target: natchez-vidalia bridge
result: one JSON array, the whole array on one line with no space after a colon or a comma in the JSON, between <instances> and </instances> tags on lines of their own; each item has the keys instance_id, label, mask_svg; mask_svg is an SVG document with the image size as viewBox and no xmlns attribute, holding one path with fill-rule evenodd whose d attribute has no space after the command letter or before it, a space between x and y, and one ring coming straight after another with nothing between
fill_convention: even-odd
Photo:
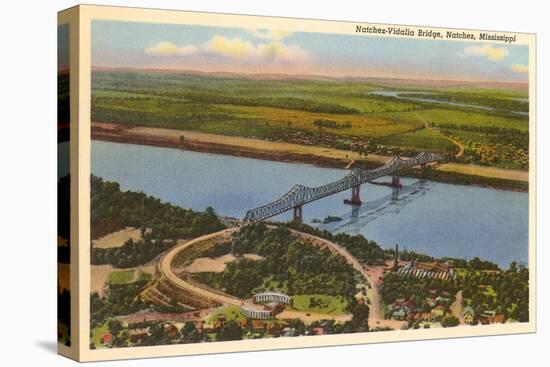
<instances>
[{"instance_id":1,"label":"natchez-vidalia bridge","mask_svg":"<svg viewBox=\"0 0 550 367\"><path fill-rule=\"evenodd\" d=\"M351 188L352 190L352 195L350 200L345 200L346 203L354 205L360 205L360 188L361 184L369 182L381 177L391 175L392 179L391 186L400 187L399 174L400 170L420 165L424 168L426 164L444 160L443 155L427 152L423 152L418 154L415 158L405 159L395 156L383 166L370 170L358 168L354 169L342 179L331 183L316 187L308 187L303 185L297 184L292 187L290 191L277 200L256 208L249 210L243 220L245 222L254 222L266 219L287 211L293 209L295 221L302 222L302 206L306 204Z\"/></svg>"}]
</instances>

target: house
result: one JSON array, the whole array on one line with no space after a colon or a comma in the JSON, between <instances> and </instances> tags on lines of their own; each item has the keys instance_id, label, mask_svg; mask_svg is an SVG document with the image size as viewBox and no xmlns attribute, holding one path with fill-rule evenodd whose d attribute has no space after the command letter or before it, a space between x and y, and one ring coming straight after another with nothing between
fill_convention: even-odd
<instances>
[{"instance_id":1,"label":"house","mask_svg":"<svg viewBox=\"0 0 550 367\"><path fill-rule=\"evenodd\" d=\"M252 320L252 331L255 333L263 333L265 330L265 324L263 320Z\"/></svg>"},{"instance_id":2,"label":"house","mask_svg":"<svg viewBox=\"0 0 550 367\"><path fill-rule=\"evenodd\" d=\"M110 345L112 342L112 334L108 333L103 335L102 335L100 339L100 343L104 345Z\"/></svg>"},{"instance_id":3,"label":"house","mask_svg":"<svg viewBox=\"0 0 550 367\"><path fill-rule=\"evenodd\" d=\"M394 310L392 313L392 318L396 320L401 320L399 321L405 320L405 319L407 315L407 309L404 307L399 307L395 309Z\"/></svg>"},{"instance_id":4,"label":"house","mask_svg":"<svg viewBox=\"0 0 550 367\"><path fill-rule=\"evenodd\" d=\"M144 341L148 336L148 329L144 328L136 328L138 329L133 329L129 330L129 338L132 343L140 343Z\"/></svg>"},{"instance_id":5,"label":"house","mask_svg":"<svg viewBox=\"0 0 550 367\"><path fill-rule=\"evenodd\" d=\"M244 318L242 318L237 320L237 324L242 328L245 328L249 326L248 319Z\"/></svg>"},{"instance_id":6,"label":"house","mask_svg":"<svg viewBox=\"0 0 550 367\"><path fill-rule=\"evenodd\" d=\"M438 305L431 310L432 318L435 320L441 320L443 317L445 313L445 307L441 305Z\"/></svg>"},{"instance_id":7,"label":"house","mask_svg":"<svg viewBox=\"0 0 550 367\"><path fill-rule=\"evenodd\" d=\"M497 314L491 319L491 323L505 323L505 316L502 314Z\"/></svg>"},{"instance_id":8,"label":"house","mask_svg":"<svg viewBox=\"0 0 550 367\"><path fill-rule=\"evenodd\" d=\"M296 334L296 330L294 328L286 327L282 330L282 336L285 337L294 337Z\"/></svg>"},{"instance_id":9,"label":"house","mask_svg":"<svg viewBox=\"0 0 550 367\"><path fill-rule=\"evenodd\" d=\"M218 321L223 325L227 320L227 318L225 314L219 314L217 318Z\"/></svg>"},{"instance_id":10,"label":"house","mask_svg":"<svg viewBox=\"0 0 550 367\"><path fill-rule=\"evenodd\" d=\"M468 306L463 309L462 315L465 323L472 325L475 323L475 313L472 307Z\"/></svg>"},{"instance_id":11,"label":"house","mask_svg":"<svg viewBox=\"0 0 550 367\"><path fill-rule=\"evenodd\" d=\"M164 332L166 336L170 339L174 339L178 337L179 336L179 332L176 326L168 323L164 325Z\"/></svg>"},{"instance_id":12,"label":"house","mask_svg":"<svg viewBox=\"0 0 550 367\"><path fill-rule=\"evenodd\" d=\"M435 321L431 312L417 312L414 317L416 321L423 321L430 322Z\"/></svg>"},{"instance_id":13,"label":"house","mask_svg":"<svg viewBox=\"0 0 550 367\"><path fill-rule=\"evenodd\" d=\"M493 320L496 315L496 311L492 310L487 310L480 314L479 318L481 323L485 325L488 324L492 323Z\"/></svg>"},{"instance_id":14,"label":"house","mask_svg":"<svg viewBox=\"0 0 550 367\"><path fill-rule=\"evenodd\" d=\"M204 327L205 321L201 320L198 320L194 322L195 326L198 331L203 331Z\"/></svg>"},{"instance_id":15,"label":"house","mask_svg":"<svg viewBox=\"0 0 550 367\"><path fill-rule=\"evenodd\" d=\"M269 324L267 330L269 334L275 337L279 337L280 336L282 332L282 327L278 324L279 323L273 322Z\"/></svg>"},{"instance_id":16,"label":"house","mask_svg":"<svg viewBox=\"0 0 550 367\"><path fill-rule=\"evenodd\" d=\"M324 335L325 331L326 330L322 327L316 327L312 329L313 334L316 335Z\"/></svg>"},{"instance_id":17,"label":"house","mask_svg":"<svg viewBox=\"0 0 550 367\"><path fill-rule=\"evenodd\" d=\"M407 300L407 301L402 303L402 307L406 308L407 313L413 313L415 308L415 304L411 300Z\"/></svg>"}]
</instances>

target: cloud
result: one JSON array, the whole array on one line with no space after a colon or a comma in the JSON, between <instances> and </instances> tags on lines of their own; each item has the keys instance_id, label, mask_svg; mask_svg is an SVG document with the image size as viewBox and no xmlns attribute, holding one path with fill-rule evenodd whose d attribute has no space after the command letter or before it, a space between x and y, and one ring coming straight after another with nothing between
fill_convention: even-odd
<instances>
[{"instance_id":1,"label":"cloud","mask_svg":"<svg viewBox=\"0 0 550 367\"><path fill-rule=\"evenodd\" d=\"M257 51L255 49L251 42L243 40L239 38L235 38L229 39L220 35L216 35L203 46L203 50L210 53L230 58L240 58L250 56Z\"/></svg>"},{"instance_id":2,"label":"cloud","mask_svg":"<svg viewBox=\"0 0 550 367\"><path fill-rule=\"evenodd\" d=\"M470 46L466 47L461 55L464 56L468 56L485 57L489 60L494 61L500 61L504 59L504 58L508 56L508 50L504 48L494 47L490 45L484 45L482 46Z\"/></svg>"},{"instance_id":3,"label":"cloud","mask_svg":"<svg viewBox=\"0 0 550 367\"><path fill-rule=\"evenodd\" d=\"M255 45L251 42L240 38L229 38L219 35L215 35L208 41L201 45L187 45L179 46L169 41L164 41L158 42L155 46L145 49L146 54L154 56L174 57L200 55L205 56L217 56L229 59L245 59L251 61L259 61L277 63L288 63L303 62L309 60L309 53L297 45L288 45L283 42L282 38L287 37L291 33L276 32L270 33L268 32L258 32L259 38L265 39L270 41Z\"/></svg>"},{"instance_id":4,"label":"cloud","mask_svg":"<svg viewBox=\"0 0 550 367\"><path fill-rule=\"evenodd\" d=\"M291 32L280 30L267 30L263 31L252 29L248 30L249 35L250 34L255 38L265 40L280 41L293 35L293 33Z\"/></svg>"},{"instance_id":5,"label":"cloud","mask_svg":"<svg viewBox=\"0 0 550 367\"><path fill-rule=\"evenodd\" d=\"M511 66L511 70L518 73L528 73L528 66L521 64L512 64Z\"/></svg>"},{"instance_id":6,"label":"cloud","mask_svg":"<svg viewBox=\"0 0 550 367\"><path fill-rule=\"evenodd\" d=\"M178 46L172 42L166 41L160 41L155 46L145 49L145 53L154 56L187 56L199 53L201 48L193 45Z\"/></svg>"},{"instance_id":7,"label":"cloud","mask_svg":"<svg viewBox=\"0 0 550 367\"><path fill-rule=\"evenodd\" d=\"M309 58L309 54L307 51L296 45L287 45L280 42L274 42L267 44L262 44L258 45L258 51L260 55L264 60L271 61L277 61L283 63L306 62Z\"/></svg>"}]
</instances>

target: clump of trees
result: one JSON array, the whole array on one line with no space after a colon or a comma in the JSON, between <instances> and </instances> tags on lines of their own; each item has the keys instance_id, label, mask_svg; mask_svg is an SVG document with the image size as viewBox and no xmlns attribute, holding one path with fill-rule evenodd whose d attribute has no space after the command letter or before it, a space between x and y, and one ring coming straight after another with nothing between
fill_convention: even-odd
<instances>
[{"instance_id":1,"label":"clump of trees","mask_svg":"<svg viewBox=\"0 0 550 367\"><path fill-rule=\"evenodd\" d=\"M410 300L419 308L426 312L430 311L432 306L428 305L428 299L434 295L430 291L431 289L435 294L448 294L447 299L443 304L447 309L454 301L456 293L459 289L459 281L451 279L446 280L426 278L419 278L412 276L405 276L390 272L384 276L384 280L380 288L380 292L382 299L385 304L389 304L393 303L398 299L406 299Z\"/></svg>"},{"instance_id":2,"label":"clump of trees","mask_svg":"<svg viewBox=\"0 0 550 367\"><path fill-rule=\"evenodd\" d=\"M323 127L328 128L341 129L350 128L352 127L352 123L348 121L341 123L338 122L333 120L325 119L315 119L313 123L315 127L316 126L320 128Z\"/></svg>"},{"instance_id":3,"label":"clump of trees","mask_svg":"<svg viewBox=\"0 0 550 367\"><path fill-rule=\"evenodd\" d=\"M131 314L150 307L152 307L138 296L148 283L147 279L143 279L127 284L113 284L109 285L105 297L100 297L98 293L92 293L90 297L90 324L92 328L102 324L108 319L115 316L122 315Z\"/></svg>"},{"instance_id":4,"label":"clump of trees","mask_svg":"<svg viewBox=\"0 0 550 367\"><path fill-rule=\"evenodd\" d=\"M469 260L456 258L444 258L444 260L448 260L452 262L455 268L461 268L475 270L492 270L496 271L500 270L499 266L495 263L486 260L482 260L478 257L475 257Z\"/></svg>"},{"instance_id":5,"label":"clump of trees","mask_svg":"<svg viewBox=\"0 0 550 367\"><path fill-rule=\"evenodd\" d=\"M375 241L369 240L361 235L356 235L352 236L344 233L333 234L328 231L315 228L305 224L293 222L289 222L284 225L288 227L302 232L307 233L335 242L344 247L357 259L367 264L377 263L385 260L387 257L392 256L390 252L382 249Z\"/></svg>"},{"instance_id":6,"label":"clump of trees","mask_svg":"<svg viewBox=\"0 0 550 367\"><path fill-rule=\"evenodd\" d=\"M122 246L110 248L92 248L91 255L91 264L96 265L111 264L115 267L120 268L126 268L138 266L146 263L152 260L160 254L176 244L176 240L152 240L149 235L146 238L138 241L130 239Z\"/></svg>"},{"instance_id":7,"label":"clump of trees","mask_svg":"<svg viewBox=\"0 0 550 367\"><path fill-rule=\"evenodd\" d=\"M207 208L205 212L197 212L162 202L158 199L140 192L127 191L122 192L118 183L105 181L101 178L91 175L91 226L92 238L97 238L128 226L139 228L150 228L155 238L160 239L170 238L175 239L196 237L206 233L211 233L225 228L212 208Z\"/></svg>"},{"instance_id":8,"label":"clump of trees","mask_svg":"<svg viewBox=\"0 0 550 367\"><path fill-rule=\"evenodd\" d=\"M466 304L470 305L474 310L477 315L487 310L494 310L498 313L517 321L524 322L529 322L529 270L525 267L519 267L516 262L512 262L507 270L493 273L491 272L469 271L465 274L463 282L463 298Z\"/></svg>"},{"instance_id":9,"label":"clump of trees","mask_svg":"<svg viewBox=\"0 0 550 367\"><path fill-rule=\"evenodd\" d=\"M199 102L213 104L228 104L246 106L258 106L279 108L295 110L299 110L322 113L347 114L355 114L360 112L356 109L350 108L336 104L324 103L311 100L292 97L280 98L269 97L257 98L250 98L219 93L207 92L196 92L194 93L184 93L183 97L188 100L195 102Z\"/></svg>"},{"instance_id":10,"label":"clump of trees","mask_svg":"<svg viewBox=\"0 0 550 367\"><path fill-rule=\"evenodd\" d=\"M236 255L247 253L254 253L260 255L265 259L256 261L244 258L228 264L225 270L220 273L205 273L195 275L199 280L236 296L244 298L261 289L267 280L270 287L280 286L282 291L292 294L314 294L341 295L347 297L351 296L355 293L354 282L355 270L347 264L343 257L333 254L327 249L320 249L304 243L293 236L287 228L281 227L272 230L262 223L243 227L235 236L233 244L233 250Z\"/></svg>"}]
</instances>

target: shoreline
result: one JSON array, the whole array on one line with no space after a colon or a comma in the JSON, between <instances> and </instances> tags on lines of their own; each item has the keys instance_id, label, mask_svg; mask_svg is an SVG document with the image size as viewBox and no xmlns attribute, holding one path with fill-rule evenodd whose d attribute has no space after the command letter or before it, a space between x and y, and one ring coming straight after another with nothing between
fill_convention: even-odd
<instances>
[{"instance_id":1,"label":"shoreline","mask_svg":"<svg viewBox=\"0 0 550 367\"><path fill-rule=\"evenodd\" d=\"M93 122L90 136L94 140L180 149L206 153L221 154L249 158L290 163L311 164L319 167L347 169L358 167L369 169L375 168L387 162L391 157L382 156L369 154L366 159L355 152L343 151L330 148L303 146L296 144L265 141L257 139L224 136L190 131L157 128L139 127L129 127L125 125ZM402 170L402 176L421 178L441 182L523 192L528 192L528 172L520 171L512 171L518 179L504 178L509 170L490 167L466 165L450 162L423 170L416 168ZM481 171L482 175L471 172ZM184 140L180 142L180 136L184 136ZM212 141L215 137L216 142Z\"/></svg>"}]
</instances>

